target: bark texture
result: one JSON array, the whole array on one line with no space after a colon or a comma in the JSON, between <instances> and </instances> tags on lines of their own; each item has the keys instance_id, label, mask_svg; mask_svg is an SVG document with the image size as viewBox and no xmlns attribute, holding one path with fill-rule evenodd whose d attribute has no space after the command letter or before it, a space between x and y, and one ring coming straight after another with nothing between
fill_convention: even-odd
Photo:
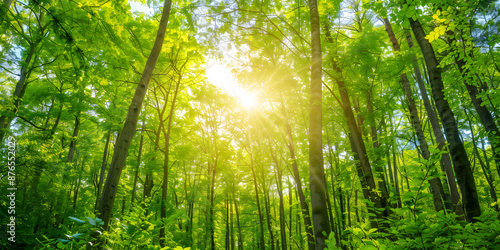
<instances>
[{"instance_id":1,"label":"bark texture","mask_svg":"<svg viewBox=\"0 0 500 250\"><path fill-rule=\"evenodd\" d=\"M109 222L112 215L112 211L122 170L124 166L132 138L136 131L138 119L149 83L158 58L162 47L165 35L171 7L172 0L165 0L162 14L158 30L153 48L149 56L144 69L143 74L136 89L130 106L127 115L124 126L117 140L110 167L105 183L101 200L98 207L98 217L104 221L104 229L109 230Z\"/></svg>"},{"instance_id":2,"label":"bark texture","mask_svg":"<svg viewBox=\"0 0 500 250\"><path fill-rule=\"evenodd\" d=\"M454 115L444 94L444 85L441 76L441 71L438 67L438 63L432 46L425 37L425 34L419 21L410 18L410 25L423 54L426 64L429 76L433 96L440 118L442 122L446 137L449 143L449 147L459 187L461 192L467 221L472 222L477 220L473 218L480 216L481 212L475 183L473 174L464 145L460 137L458 127Z\"/></svg>"},{"instance_id":3,"label":"bark texture","mask_svg":"<svg viewBox=\"0 0 500 250\"><path fill-rule=\"evenodd\" d=\"M400 75L400 80L404 91L410 113L410 121L416 133L422 155L424 159L429 160L430 154L427 142L423 132L421 123L419 118L418 113L415 102L413 98L413 92L409 81L405 72ZM433 200L434 206L436 211L441 211L444 207L443 203L444 197L444 192L441 180L437 177L434 178L429 180L431 191L433 195ZM385 28L391 41L393 48L395 52L399 52L400 48L399 44L393 32L392 27L388 18L385 18L384 21ZM430 168L432 166L426 166ZM435 171L434 169L429 171Z\"/></svg>"},{"instance_id":4,"label":"bark texture","mask_svg":"<svg viewBox=\"0 0 500 250\"><path fill-rule=\"evenodd\" d=\"M484 128L487 133L488 139L491 145L496 166L497 172L500 177L500 133L491 113L486 106L482 105L483 101L481 97L478 96L479 92L478 87L470 83L469 82L470 73L466 66L466 62L462 59L457 59L456 62L460 72L464 78L464 83L467 89L472 102Z\"/></svg>"},{"instance_id":5,"label":"bark texture","mask_svg":"<svg viewBox=\"0 0 500 250\"><path fill-rule=\"evenodd\" d=\"M324 249L327 247L325 241L328 237L330 230L328 213L326 203L326 194L327 194L323 162L322 147L322 89L322 60L321 49L320 26L318 8L316 0L309 0L309 4L311 25L311 47L312 51L311 70L310 98L309 137L309 159L310 181L310 188L312 211L312 216L316 246L316 249Z\"/></svg>"},{"instance_id":6,"label":"bark texture","mask_svg":"<svg viewBox=\"0 0 500 250\"><path fill-rule=\"evenodd\" d=\"M426 88L418 64L418 60L414 54L412 57L412 62L417 82L425 108L431 124L434 135L435 135L439 150L443 150L446 144L446 140L442 131L439 122L437 115L433 108L428 96ZM460 195L458 191L457 185L451 159L449 153L442 154L441 163L442 167L445 172L454 210L457 215L463 215L463 206L459 203L460 199ZM412 48L413 44L412 38L410 32L406 32L406 37L409 47ZM464 219L462 216L456 219Z\"/></svg>"}]
</instances>

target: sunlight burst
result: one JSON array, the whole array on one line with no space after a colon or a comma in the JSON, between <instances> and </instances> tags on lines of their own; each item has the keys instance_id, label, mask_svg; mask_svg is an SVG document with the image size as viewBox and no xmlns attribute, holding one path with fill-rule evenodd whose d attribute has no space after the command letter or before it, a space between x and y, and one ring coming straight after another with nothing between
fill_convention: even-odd
<instances>
[{"instance_id":1,"label":"sunlight burst","mask_svg":"<svg viewBox=\"0 0 500 250\"><path fill-rule=\"evenodd\" d=\"M214 85L219 87L231 95L237 98L240 104L246 109L250 109L256 106L258 101L255 95L249 92L239 85L234 77L228 68L222 65L218 61L211 60L209 63L210 67L207 68L207 77L210 83Z\"/></svg>"},{"instance_id":2,"label":"sunlight burst","mask_svg":"<svg viewBox=\"0 0 500 250\"><path fill-rule=\"evenodd\" d=\"M257 101L255 96L245 91L240 91L242 92L238 94L239 98L239 100L242 106L248 109L252 108L256 105L256 101Z\"/></svg>"}]
</instances>

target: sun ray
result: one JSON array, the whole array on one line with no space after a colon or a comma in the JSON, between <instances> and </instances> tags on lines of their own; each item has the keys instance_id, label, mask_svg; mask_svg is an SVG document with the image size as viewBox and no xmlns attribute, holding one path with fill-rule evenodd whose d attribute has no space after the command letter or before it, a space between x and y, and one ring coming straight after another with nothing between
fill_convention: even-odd
<instances>
[{"instance_id":1,"label":"sun ray","mask_svg":"<svg viewBox=\"0 0 500 250\"><path fill-rule=\"evenodd\" d=\"M211 84L219 87L231 95L237 98L240 105L247 109L250 109L256 106L258 100L256 96L245 89L238 84L236 80L233 76L228 68L215 61L209 62L210 67L206 69L208 79Z\"/></svg>"}]
</instances>

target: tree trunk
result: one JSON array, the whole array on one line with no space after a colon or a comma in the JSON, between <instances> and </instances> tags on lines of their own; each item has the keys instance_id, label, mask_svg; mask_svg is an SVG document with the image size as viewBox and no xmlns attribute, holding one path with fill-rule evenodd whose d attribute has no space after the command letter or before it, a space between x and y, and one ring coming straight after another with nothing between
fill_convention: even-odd
<instances>
[{"instance_id":1,"label":"tree trunk","mask_svg":"<svg viewBox=\"0 0 500 250\"><path fill-rule=\"evenodd\" d=\"M253 157L252 153L248 152L250 153L250 158L251 162L250 167L251 167L254 185L254 187L256 194L257 210L258 210L260 229L260 238L261 236L260 242L260 246L262 250L265 250L265 246L264 229L263 220L260 203L259 196L257 181L255 172L254 168Z\"/></svg>"},{"instance_id":2,"label":"tree trunk","mask_svg":"<svg viewBox=\"0 0 500 250\"><path fill-rule=\"evenodd\" d=\"M279 198L280 202L279 203L279 208L280 226L281 246L282 250L287 250L287 245L286 230L287 228L285 222L284 201L283 195L282 178L282 170L277 158L273 151L273 150L272 146L270 149L271 155L276 165L277 175L277 180L276 180Z\"/></svg>"},{"instance_id":3,"label":"tree trunk","mask_svg":"<svg viewBox=\"0 0 500 250\"><path fill-rule=\"evenodd\" d=\"M435 111L428 97L427 91L419 69L418 60L414 54L412 57L412 62L414 70L421 96L435 136L438 144L438 149L442 151L446 144L446 141L442 131ZM463 209L462 205L459 205L460 197L457 186L451 160L449 153L444 153L446 154L442 154L441 163L442 166L446 175L448 186L452 200L452 205L453 203L455 213L458 215L463 215ZM406 34L407 43L411 49L413 47L413 43L411 35L408 31ZM456 219L464 219L464 217L460 217Z\"/></svg>"},{"instance_id":4,"label":"tree trunk","mask_svg":"<svg viewBox=\"0 0 500 250\"><path fill-rule=\"evenodd\" d=\"M270 205L270 200L269 193L265 185L263 185L264 201L265 208L266 214L266 222L267 224L270 237L270 243L268 244L264 241L263 242L264 245L270 245L272 250L276 249L274 244L275 242L273 226L272 224L270 214L271 216Z\"/></svg>"},{"instance_id":5,"label":"tree trunk","mask_svg":"<svg viewBox=\"0 0 500 250\"><path fill-rule=\"evenodd\" d=\"M229 202L228 209L230 214L229 218L230 222L230 249L233 250L235 249L234 230L234 226L233 211L233 207L231 204L232 199L229 198ZM234 196L234 191L233 194Z\"/></svg>"},{"instance_id":6,"label":"tree trunk","mask_svg":"<svg viewBox=\"0 0 500 250\"><path fill-rule=\"evenodd\" d=\"M20 102L23 97L24 96L27 84L26 81L29 77L30 70L28 70L29 65L32 60L37 46L42 39L32 42L31 41L28 54L26 58L22 64L20 72L20 77L16 85L13 97L14 103L14 107L10 111L14 114L16 114L19 108ZM8 131L11 123L13 119L13 116L0 115L0 141L2 141L6 131ZM4 2L6 5L9 0L4 0ZM10 5L10 1L8 4Z\"/></svg>"},{"instance_id":7,"label":"tree trunk","mask_svg":"<svg viewBox=\"0 0 500 250\"><path fill-rule=\"evenodd\" d=\"M343 199L342 190L340 186L338 187L339 197L340 215L338 210L336 201L337 197L337 192L335 187L336 185L336 177L337 179L335 172L340 170L339 164L339 160L337 152L333 152L330 142L330 138L327 131L327 138L329 158L330 170L331 182L332 190L333 204L335 212L335 216L338 224L336 230L340 233L336 234L336 241L337 239L336 246L338 247L342 247L342 243L341 241L342 237L342 233L345 228L345 219ZM335 149L337 149L339 145L335 145ZM331 214L332 221L334 220ZM332 229L335 227L332 225ZM335 167L335 171L334 170Z\"/></svg>"},{"instance_id":8,"label":"tree trunk","mask_svg":"<svg viewBox=\"0 0 500 250\"><path fill-rule=\"evenodd\" d=\"M387 182L385 176L385 171L382 163L381 154L378 152L380 147L380 143L378 140L377 129L375 125L374 111L373 109L372 96L373 86L368 90L367 105L367 111L369 112L370 132L373 144L373 154L374 156L372 160L373 169L375 170L375 173L378 180L378 188L381 192L382 197L381 202L381 207L386 207L385 214L387 216L389 212L389 205L387 201L389 198L389 193L387 187L388 187Z\"/></svg>"},{"instance_id":9,"label":"tree trunk","mask_svg":"<svg viewBox=\"0 0 500 250\"><path fill-rule=\"evenodd\" d=\"M135 172L134 181L133 185L131 201L130 210L132 209L132 205L134 204L136 195L137 181L139 173L139 169L141 162L142 151L143 143L143 133L145 129L145 125L144 121L143 121L141 134L139 148L138 156L137 160L137 164Z\"/></svg>"},{"instance_id":10,"label":"tree trunk","mask_svg":"<svg viewBox=\"0 0 500 250\"><path fill-rule=\"evenodd\" d=\"M286 126L288 139L288 146L290 153L290 157L292 161L293 175L296 185L297 191L299 198L300 205L307 237L308 247L310 249L315 249L315 242L309 210L309 206L306 202L302 187L301 179L300 177L296 159L295 154L293 137L289 120L285 111L284 105L282 106L285 119Z\"/></svg>"},{"instance_id":11,"label":"tree trunk","mask_svg":"<svg viewBox=\"0 0 500 250\"><path fill-rule=\"evenodd\" d=\"M162 129L165 139L164 155L163 176L162 198L161 213L161 219L166 219L166 205L168 186L169 156L170 140L170 136L172 125L172 123L176 101L177 96L179 89L180 83L183 76L179 75L179 78L176 84L176 87L172 101L170 111L168 123L166 130L162 123ZM165 225L160 228L160 243L161 247L165 247ZM163 121L159 122L163 123Z\"/></svg>"},{"instance_id":12,"label":"tree trunk","mask_svg":"<svg viewBox=\"0 0 500 250\"><path fill-rule=\"evenodd\" d=\"M79 172L79 174L77 178L75 187L74 191L73 202L73 210L76 211L77 202L78 194L80 189L81 183L81 174L82 174L84 170L85 158L82 161L81 168Z\"/></svg>"},{"instance_id":13,"label":"tree trunk","mask_svg":"<svg viewBox=\"0 0 500 250\"><path fill-rule=\"evenodd\" d=\"M74 154L76 147L76 142L78 134L80 121L79 122L78 113L75 117L75 124L74 129L70 143L69 150L67 158L67 162L71 163L73 160Z\"/></svg>"},{"instance_id":14,"label":"tree trunk","mask_svg":"<svg viewBox=\"0 0 500 250\"><path fill-rule=\"evenodd\" d=\"M479 117L488 137L491 147L496 165L497 172L500 177L500 133L491 113L485 105L482 105L483 101L481 97L478 97L479 92L477 86L469 84L467 80L468 74L471 74L466 67L466 62L462 59L455 59L459 70L465 80L463 81L467 89L472 102Z\"/></svg>"},{"instance_id":15,"label":"tree trunk","mask_svg":"<svg viewBox=\"0 0 500 250\"><path fill-rule=\"evenodd\" d=\"M233 195L234 203L234 208L236 213L236 217L238 232L238 248L239 250L243 250L243 240L241 228L240 221L239 210L237 201L235 197Z\"/></svg>"},{"instance_id":16,"label":"tree trunk","mask_svg":"<svg viewBox=\"0 0 500 250\"><path fill-rule=\"evenodd\" d=\"M413 98L413 92L409 81L405 72L400 75L400 79L405 95L406 99L408 103L408 108L410 112L410 121L413 127L418 139L420 149L421 149L423 158L428 161L430 154L425 136L423 132L415 102ZM431 193L433 194L433 200L434 206L436 211L441 211L444 207L443 203L444 197L444 192L441 180L437 177L434 178L429 180ZM385 28L392 43L393 48L395 52L399 52L400 47L398 42L394 34L390 23L388 18L384 18ZM428 169L433 167L431 166L426 166ZM437 170L435 170L429 170L433 172Z\"/></svg>"},{"instance_id":17,"label":"tree trunk","mask_svg":"<svg viewBox=\"0 0 500 250\"><path fill-rule=\"evenodd\" d=\"M105 174L105 170L107 165L107 161L108 151L110 139L111 131L108 131L105 147L103 155L103 158L101 166L99 178L99 182L97 188L96 200L94 210L97 211L99 201L102 187L104 180Z\"/></svg>"},{"instance_id":18,"label":"tree trunk","mask_svg":"<svg viewBox=\"0 0 500 250\"><path fill-rule=\"evenodd\" d=\"M373 211L371 208L368 208L370 214L373 214L378 218L376 219L370 216L370 223L372 228L377 228L381 231L383 231L378 222L384 219L388 214L386 207L387 201L386 197L379 195L376 191L376 186L373 174L367 154L367 150L353 112L346 86L339 63L337 58L332 58L332 66L334 73L334 79L337 84L341 98L341 103L345 118L346 118L349 131L349 139L353 155L358 176L360 180L364 198L372 201L376 208L383 209L382 213ZM328 26L325 26L326 36L327 42L332 43L334 42Z\"/></svg>"},{"instance_id":19,"label":"tree trunk","mask_svg":"<svg viewBox=\"0 0 500 250\"><path fill-rule=\"evenodd\" d=\"M496 202L498 198L497 197L493 177L489 171L487 171L487 168L480 155L477 146L476 142L473 128L472 123L469 116L467 115L467 111L463 110L466 112L467 118L469 124L469 128L471 132L471 136L475 154L478 159L486 180L488 184L490 193L492 200L495 204L494 206L496 211L500 212L499 206ZM485 161L488 162L488 160L485 156ZM489 166L488 169L489 170Z\"/></svg>"},{"instance_id":20,"label":"tree trunk","mask_svg":"<svg viewBox=\"0 0 500 250\"><path fill-rule=\"evenodd\" d=\"M172 0L165 0L159 27L153 48L145 66L143 74L137 87L135 93L128 111L124 126L117 140L110 167L103 191L101 202L99 202L98 215L104 222L104 229L108 230L115 198L120 179L120 176L124 166L132 138L136 131L138 117L141 111L144 98L154 69L162 47L165 35L171 7Z\"/></svg>"},{"instance_id":21,"label":"tree trunk","mask_svg":"<svg viewBox=\"0 0 500 250\"><path fill-rule=\"evenodd\" d=\"M309 107L310 111L309 124L309 160L310 182L310 188L312 212L312 216L316 245L316 249L321 250L327 247L325 241L329 237L330 230L328 214L326 204L326 190L325 173L323 164L322 145L322 60L321 49L320 26L317 0L309 0L309 4L311 25L311 47L312 51L311 60L311 71L310 100Z\"/></svg>"},{"instance_id":22,"label":"tree trunk","mask_svg":"<svg viewBox=\"0 0 500 250\"><path fill-rule=\"evenodd\" d=\"M467 221L472 222L477 220L473 218L480 216L481 212L474 178L465 148L460 137L458 127L453 113L449 106L449 104L444 95L444 86L441 76L441 72L432 46L425 37L425 34L418 20L414 20L411 18L409 19L411 27L424 56L429 75L432 90L433 98L436 104L444 129L446 137L450 145L449 147L453 162L457 179L462 195L465 211Z\"/></svg>"}]
</instances>

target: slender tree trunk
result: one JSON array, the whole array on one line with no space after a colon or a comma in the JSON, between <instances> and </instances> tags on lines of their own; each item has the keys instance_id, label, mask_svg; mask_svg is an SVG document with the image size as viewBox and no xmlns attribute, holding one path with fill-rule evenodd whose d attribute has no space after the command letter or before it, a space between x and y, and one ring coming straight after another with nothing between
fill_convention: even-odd
<instances>
[{"instance_id":1,"label":"slender tree trunk","mask_svg":"<svg viewBox=\"0 0 500 250\"><path fill-rule=\"evenodd\" d=\"M238 232L238 248L239 250L243 250L243 240L241 227L240 222L239 210L237 201L235 197L233 197L234 201L234 208L236 213L236 217Z\"/></svg>"},{"instance_id":2,"label":"slender tree trunk","mask_svg":"<svg viewBox=\"0 0 500 250\"><path fill-rule=\"evenodd\" d=\"M303 192L301 179L300 177L296 159L295 154L293 137L290 124L284 106L282 106L285 119L286 126L288 139L288 146L290 154L290 157L292 161L293 175L295 181L301 209L301 212L303 216L304 224L306 232L308 244L308 249L315 249L315 241L313 232L312 227L311 219L309 211L309 207L305 200L305 196Z\"/></svg>"},{"instance_id":3,"label":"slender tree trunk","mask_svg":"<svg viewBox=\"0 0 500 250\"><path fill-rule=\"evenodd\" d=\"M143 132L145 129L145 125L144 121L143 121L141 134L139 148L138 156L137 160L137 164L135 172L134 181L133 185L131 201L130 210L132 209L132 205L134 204L136 195L137 181L139 173L139 168L141 163L142 149L143 145L143 141L144 135L143 137Z\"/></svg>"},{"instance_id":4,"label":"slender tree trunk","mask_svg":"<svg viewBox=\"0 0 500 250\"><path fill-rule=\"evenodd\" d=\"M99 203L98 215L104 222L104 229L109 230L109 222L111 218L113 206L122 171L124 166L132 138L135 133L138 118L141 111L144 98L154 69L163 44L171 7L172 0L165 0L159 27L153 48L145 66L143 74L137 87L135 93L128 111L124 126L117 140L108 175L105 183L101 200Z\"/></svg>"},{"instance_id":5,"label":"slender tree trunk","mask_svg":"<svg viewBox=\"0 0 500 250\"><path fill-rule=\"evenodd\" d=\"M381 201L384 196L380 196L375 192L376 188L375 182L368 157L365 145L360 132L357 127L355 118L352 109L346 87L342 76L337 76L336 80L338 85L344 112L347 119L347 123L350 133L349 138L355 161L357 173L360 180L364 198L369 199L374 203L376 207L381 208L383 207ZM370 220L372 228L380 228L376 219L372 217ZM342 74L339 68L334 61L334 68L338 74ZM376 216L380 219L382 219L383 215L377 212ZM369 213L375 214L374 210Z\"/></svg>"},{"instance_id":6,"label":"slender tree trunk","mask_svg":"<svg viewBox=\"0 0 500 250\"><path fill-rule=\"evenodd\" d=\"M218 156L216 156L214 165L211 172L211 177L210 198L210 205L209 216L210 220L209 221L210 230L211 250L215 249L215 245L214 216L214 204L215 184L215 177L217 170Z\"/></svg>"},{"instance_id":7,"label":"slender tree trunk","mask_svg":"<svg viewBox=\"0 0 500 250\"><path fill-rule=\"evenodd\" d=\"M488 137L491 147L496 165L497 172L500 177L500 133L491 113L488 109L487 106L483 105L483 101L481 97L478 96L479 92L477 86L470 84L467 80L463 80L464 83L467 89L472 102L484 128ZM468 79L468 75L471 74L466 66L466 62L462 59L456 59L457 66L464 79Z\"/></svg>"},{"instance_id":8,"label":"slender tree trunk","mask_svg":"<svg viewBox=\"0 0 500 250\"><path fill-rule=\"evenodd\" d=\"M408 103L408 108L410 112L410 121L417 136L422 155L425 160L429 160L430 154L427 143L418 114L415 102L413 98L413 92L409 81L405 72L400 75L400 79L405 95L406 99ZM434 206L436 211L441 211L444 207L443 203L444 197L444 192L443 187L441 181L438 177L436 177L429 180L431 192L433 195L433 200ZM394 34L390 23L387 17L384 20L385 28L392 43L393 48L395 52L399 52L400 48L399 44ZM432 166L425 166L428 168L432 168ZM437 170L429 170L434 172Z\"/></svg>"},{"instance_id":9,"label":"slender tree trunk","mask_svg":"<svg viewBox=\"0 0 500 250\"><path fill-rule=\"evenodd\" d=\"M80 122L78 116L79 116L78 113L75 117L75 124L74 129L70 143L69 150L67 158L67 162L71 163L73 160L74 154L76 147L76 142L78 134Z\"/></svg>"},{"instance_id":10,"label":"slender tree trunk","mask_svg":"<svg viewBox=\"0 0 500 250\"><path fill-rule=\"evenodd\" d=\"M230 211L229 202L228 196L226 195L225 205L226 211L226 221L225 244L225 249L231 249L230 240L230 226L229 215Z\"/></svg>"},{"instance_id":11,"label":"slender tree trunk","mask_svg":"<svg viewBox=\"0 0 500 250\"><path fill-rule=\"evenodd\" d=\"M419 89L421 94L422 99L434 133L439 150L443 150L446 144L445 138L440 126L437 115L428 97L427 91L421 74L417 59L414 54L412 57L412 62ZM449 153L444 153L446 154L442 154L441 163L447 178L448 188L450 192L455 213L458 215L463 215L463 209L462 205L459 205L460 197L457 186L451 160ZM411 35L408 31L406 34L406 39L409 46L411 49L413 47L413 43ZM460 217L456 219L464 219L464 217Z\"/></svg>"},{"instance_id":12,"label":"slender tree trunk","mask_svg":"<svg viewBox=\"0 0 500 250\"><path fill-rule=\"evenodd\" d=\"M256 195L257 208L259 217L260 231L260 238L261 236L260 242L260 246L262 250L265 250L265 241L264 232L263 217L262 215L260 203L259 196L257 181L254 166L253 157L252 153L248 152L250 153L250 158L251 162L250 167L251 167L254 185L254 187Z\"/></svg>"},{"instance_id":13,"label":"slender tree trunk","mask_svg":"<svg viewBox=\"0 0 500 250\"><path fill-rule=\"evenodd\" d=\"M353 113L352 108L344 79L342 75L342 71L339 65L337 58L332 58L332 66L334 73L334 79L337 84L341 98L341 104L346 118L349 131L349 138L358 176L360 180L364 198L372 201L376 208L383 209L382 213L376 212L369 208L369 213L374 215L378 218L376 219L371 216L370 221L372 228L377 228L381 231L383 231L378 222L384 219L388 214L386 207L387 201L386 197L377 193L375 181L368 157L366 147L363 140L362 135ZM329 27L325 25L326 37L327 42L333 43L334 41L329 31Z\"/></svg>"},{"instance_id":14,"label":"slender tree trunk","mask_svg":"<svg viewBox=\"0 0 500 250\"><path fill-rule=\"evenodd\" d=\"M107 165L107 158L109 145L110 139L111 131L108 131L105 147L103 155L103 158L100 171L98 187L97 188L96 200L94 210L98 211L97 210L99 201L102 187L104 180L106 167Z\"/></svg>"},{"instance_id":15,"label":"slender tree trunk","mask_svg":"<svg viewBox=\"0 0 500 250\"><path fill-rule=\"evenodd\" d=\"M378 188L381 192L382 197L381 202L381 207L386 208L385 212L385 216L387 216L389 212L389 205L387 201L389 198L389 193L387 189L388 185L385 176L381 156L382 155L378 152L380 147L380 143L378 140L377 129L375 125L374 110L373 111L372 95L373 87L371 87L368 92L367 109L370 115L369 117L370 127L370 134L372 139L373 145L373 150L374 156L372 162L373 168L375 171L376 176L378 180Z\"/></svg>"},{"instance_id":16,"label":"slender tree trunk","mask_svg":"<svg viewBox=\"0 0 500 250\"><path fill-rule=\"evenodd\" d=\"M397 147L396 141L392 135L391 144L391 149L392 157L393 165L392 163L393 168L394 180L395 191L395 195L397 200L397 207L400 208L402 207L401 200L399 180L398 175L398 171L396 153L396 145ZM394 129L394 126L392 120L392 116L389 114L390 127ZM390 133L394 135L394 130Z\"/></svg>"},{"instance_id":17,"label":"slender tree trunk","mask_svg":"<svg viewBox=\"0 0 500 250\"><path fill-rule=\"evenodd\" d=\"M273 151L272 146L270 149L271 155L276 165L277 176L277 180L276 180L279 198L280 199L279 208L280 226L281 246L282 250L287 250L287 245L286 230L287 228L285 222L284 201L283 195L282 178L282 170L277 158Z\"/></svg>"},{"instance_id":18,"label":"slender tree trunk","mask_svg":"<svg viewBox=\"0 0 500 250\"><path fill-rule=\"evenodd\" d=\"M311 62L311 74L310 97L309 110L310 108L309 127L309 160L310 182L310 188L312 212L312 216L316 246L317 250L324 249L327 247L325 241L328 237L330 230L328 214L326 204L326 191L325 173L323 164L322 145L322 59L319 16L317 2L317 0L309 0L309 4L311 24L311 47L312 51Z\"/></svg>"},{"instance_id":19,"label":"slender tree trunk","mask_svg":"<svg viewBox=\"0 0 500 250\"><path fill-rule=\"evenodd\" d=\"M466 218L470 222L476 221L475 217L479 217L481 214L477 192L473 174L470 165L465 148L459 134L458 127L453 113L449 106L448 102L444 95L444 86L441 77L441 72L432 46L425 37L425 34L418 20L414 20L411 18L409 19L411 27L424 56L430 79L433 97L437 107L445 132L446 137L450 145L449 147L453 162L464 205Z\"/></svg>"},{"instance_id":20,"label":"slender tree trunk","mask_svg":"<svg viewBox=\"0 0 500 250\"><path fill-rule=\"evenodd\" d=\"M498 198L495 189L493 176L491 175L490 171L488 171L486 166L481 157L478 150L476 142L473 128L471 120L469 116L468 115L466 110L464 110L466 113L468 119L467 119L469 124L469 128L471 132L471 136L475 154L478 159L486 180L488 184L491 197L493 202L496 202ZM494 205L496 211L500 213L500 210L498 204ZM485 157L485 161L488 162L488 158Z\"/></svg>"},{"instance_id":21,"label":"slender tree trunk","mask_svg":"<svg viewBox=\"0 0 500 250\"><path fill-rule=\"evenodd\" d=\"M264 245L269 245L271 246L271 250L274 250L275 248L275 243L274 232L272 223L270 215L271 215L270 206L270 200L269 193L265 185L263 185L264 201L265 208L266 214L266 222L267 224L270 237L270 243L268 244L264 241L263 242Z\"/></svg>"},{"instance_id":22,"label":"slender tree trunk","mask_svg":"<svg viewBox=\"0 0 500 250\"><path fill-rule=\"evenodd\" d=\"M386 147L384 148L386 149L385 154L387 161L387 168L389 176L389 181L391 186L394 187L394 178L392 166L391 164L390 149L392 145L392 143L388 143ZM385 117L383 118L381 122L385 133L389 133L388 128L387 130L387 125ZM389 113L389 117L391 117L390 115ZM392 133L391 134L392 136Z\"/></svg>"},{"instance_id":23,"label":"slender tree trunk","mask_svg":"<svg viewBox=\"0 0 500 250\"><path fill-rule=\"evenodd\" d=\"M14 107L8 110L15 114L16 114L19 108L20 103L25 93L26 88L27 84L26 81L29 77L30 70L28 69L31 62L33 58L36 48L40 42L41 38L34 42L30 42L30 45L27 57L22 64L20 72L20 77L16 85L13 97L14 103L13 101ZM9 130L11 123L13 119L13 116L0 115L0 141L2 141L6 131ZM8 4L9 7L12 1L8 0L4 0L4 4ZM4 18L2 15L2 21Z\"/></svg>"},{"instance_id":24,"label":"slender tree trunk","mask_svg":"<svg viewBox=\"0 0 500 250\"><path fill-rule=\"evenodd\" d=\"M337 221L337 225L338 229L335 230L339 233L336 233L336 241L337 239L336 245L342 247L341 237L342 239L342 233L344 229L345 221L344 207L343 201L342 190L340 186L338 191L339 193L339 197L340 215L337 206L336 200L337 196L337 192L335 187L336 185L336 179L335 172L340 171L339 170L339 161L337 151L333 152L332 147L330 143L330 138L327 131L327 138L329 158L331 181L332 191L333 205L335 212L335 217ZM337 150L338 146L336 144L335 149ZM332 222L334 219L331 214ZM332 223L332 229L335 227ZM335 167L335 171L334 170Z\"/></svg>"},{"instance_id":25,"label":"slender tree trunk","mask_svg":"<svg viewBox=\"0 0 500 250\"><path fill-rule=\"evenodd\" d=\"M230 214L229 218L230 222L230 249L233 250L235 249L234 230L234 226L233 211L233 206L231 203L232 200L235 201L232 199L230 199L229 202L228 209ZM233 197L234 195L234 190L233 192Z\"/></svg>"},{"instance_id":26,"label":"slender tree trunk","mask_svg":"<svg viewBox=\"0 0 500 250\"><path fill-rule=\"evenodd\" d=\"M162 199L161 212L161 218L164 219L166 218L166 205L168 189L168 180L169 164L170 142L170 136L172 125L172 121L173 119L175 106L180 84L182 77L183 76L179 75L171 105L168 123L166 129L162 125L163 132L165 139L164 155L163 176ZM160 228L160 246L165 247L165 225Z\"/></svg>"},{"instance_id":27,"label":"slender tree trunk","mask_svg":"<svg viewBox=\"0 0 500 250\"><path fill-rule=\"evenodd\" d=\"M81 166L81 170L80 168L79 174L77 178L75 187L74 191L73 202L73 210L75 211L77 206L77 202L78 194L80 189L81 183L81 174L82 174L84 170L85 158L82 161Z\"/></svg>"}]
</instances>

